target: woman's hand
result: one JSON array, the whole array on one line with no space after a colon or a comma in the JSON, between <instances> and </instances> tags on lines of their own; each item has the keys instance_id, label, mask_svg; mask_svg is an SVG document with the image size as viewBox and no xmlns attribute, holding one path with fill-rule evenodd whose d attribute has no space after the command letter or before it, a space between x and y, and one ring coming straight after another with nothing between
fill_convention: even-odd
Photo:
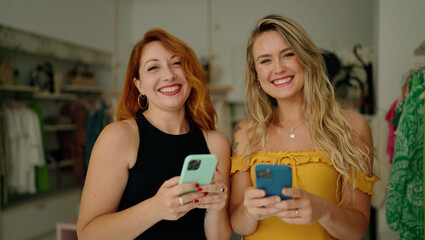
<instances>
[{"instance_id":1,"label":"woman's hand","mask_svg":"<svg viewBox=\"0 0 425 240\"><path fill-rule=\"evenodd\" d=\"M282 201L274 206L275 207L283 210L277 216L284 221L291 224L310 224L315 222L321 219L325 212L325 202L326 200L315 195L311 194L305 190L301 189L291 188L286 188L281 191L284 195L293 197L291 199Z\"/></svg>"},{"instance_id":2,"label":"woman's hand","mask_svg":"<svg viewBox=\"0 0 425 240\"><path fill-rule=\"evenodd\" d=\"M282 209L274 207L277 204L281 202L280 196L272 196L266 197L266 194L264 190L253 188L255 187L248 187L244 193L244 202L243 202L245 209L245 215L249 217L253 218L257 220L261 220L271 216L277 215Z\"/></svg>"},{"instance_id":3,"label":"woman's hand","mask_svg":"<svg viewBox=\"0 0 425 240\"><path fill-rule=\"evenodd\" d=\"M228 191L222 175L217 168L216 170L211 183L212 184L201 186L196 190L203 194L203 197L195 200L197 203L196 207L199 208L207 209L208 212L215 212L220 210L225 207L227 202L228 196Z\"/></svg>"},{"instance_id":4,"label":"woman's hand","mask_svg":"<svg viewBox=\"0 0 425 240\"><path fill-rule=\"evenodd\" d=\"M158 209L159 213L161 219L170 220L176 220L182 217L189 211L197 207L195 198L196 200L205 195L201 192L196 192L199 186L198 184L194 183L178 184L180 177L174 177L164 182L156 194L152 199L154 200L154 204L157 204L156 209ZM195 192L192 192L181 195L183 193L195 190Z\"/></svg>"}]
</instances>

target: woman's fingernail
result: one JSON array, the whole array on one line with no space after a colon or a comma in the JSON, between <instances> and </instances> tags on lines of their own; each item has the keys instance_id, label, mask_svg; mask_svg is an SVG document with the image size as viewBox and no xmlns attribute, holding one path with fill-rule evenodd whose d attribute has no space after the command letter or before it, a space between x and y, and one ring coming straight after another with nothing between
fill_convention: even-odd
<instances>
[{"instance_id":1,"label":"woman's fingernail","mask_svg":"<svg viewBox=\"0 0 425 240\"><path fill-rule=\"evenodd\" d=\"M198 199L194 199L194 203L198 203L200 201Z\"/></svg>"},{"instance_id":2,"label":"woman's fingernail","mask_svg":"<svg viewBox=\"0 0 425 240\"><path fill-rule=\"evenodd\" d=\"M197 189L198 192L202 191L202 189L203 188L199 187Z\"/></svg>"},{"instance_id":3,"label":"woman's fingernail","mask_svg":"<svg viewBox=\"0 0 425 240\"><path fill-rule=\"evenodd\" d=\"M200 185L196 183L195 187L196 186L197 189Z\"/></svg>"},{"instance_id":4,"label":"woman's fingernail","mask_svg":"<svg viewBox=\"0 0 425 240\"><path fill-rule=\"evenodd\" d=\"M218 172L218 168L216 168L217 173Z\"/></svg>"},{"instance_id":5,"label":"woman's fingernail","mask_svg":"<svg viewBox=\"0 0 425 240\"><path fill-rule=\"evenodd\" d=\"M204 192L204 196L207 196L208 194L208 192Z\"/></svg>"}]
</instances>

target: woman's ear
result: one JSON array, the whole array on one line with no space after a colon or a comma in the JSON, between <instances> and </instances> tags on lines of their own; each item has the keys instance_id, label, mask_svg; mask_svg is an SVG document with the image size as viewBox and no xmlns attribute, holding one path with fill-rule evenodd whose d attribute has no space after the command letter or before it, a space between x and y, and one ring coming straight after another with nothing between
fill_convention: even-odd
<instances>
[{"instance_id":1,"label":"woman's ear","mask_svg":"<svg viewBox=\"0 0 425 240\"><path fill-rule=\"evenodd\" d=\"M141 84L141 80L134 78L133 77L133 82L136 87L142 95L146 95L143 93L143 90Z\"/></svg>"}]
</instances>

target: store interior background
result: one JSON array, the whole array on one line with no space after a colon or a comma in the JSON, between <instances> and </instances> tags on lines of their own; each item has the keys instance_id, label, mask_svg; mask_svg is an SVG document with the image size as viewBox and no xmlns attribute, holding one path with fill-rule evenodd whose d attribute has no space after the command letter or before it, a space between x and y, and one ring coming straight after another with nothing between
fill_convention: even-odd
<instances>
[{"instance_id":1,"label":"store interior background","mask_svg":"<svg viewBox=\"0 0 425 240\"><path fill-rule=\"evenodd\" d=\"M303 1L293 0L123 0L76 0L72 1L42 0L36 1L14 0L0 0L0 25L7 26L109 53L112 57L110 68L97 73L96 84L105 92L110 93L109 98L116 99L121 88L126 66L131 49L147 30L154 27L160 27L175 35L190 45L199 57L209 59L213 77L210 87L218 89L232 89L218 94L232 104L242 106L244 99L244 63L246 42L251 29L259 18L270 13L277 13L285 15L297 21L309 34L318 47L346 56L345 61L353 61L349 53L356 44L361 44L365 50L362 56L373 64L373 76L375 88L376 114L385 113L396 98L400 96L403 77L409 70L421 64L425 65L425 55L415 56L414 50L424 44L425 2L421 0L400 1L396 0L307 0ZM396 234L387 227L385 220L385 208L381 207L377 212L377 238L387 240L396 239ZM22 227L17 227L15 231L22 231ZM230 130L232 126L227 126L224 131ZM381 156L385 162L387 156Z\"/></svg>"}]
</instances>

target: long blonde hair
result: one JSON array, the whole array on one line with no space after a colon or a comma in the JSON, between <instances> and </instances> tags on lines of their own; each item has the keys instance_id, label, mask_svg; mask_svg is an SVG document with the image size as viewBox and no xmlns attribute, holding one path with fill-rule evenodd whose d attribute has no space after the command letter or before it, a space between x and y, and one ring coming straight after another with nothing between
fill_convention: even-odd
<instances>
[{"instance_id":1,"label":"long blonde hair","mask_svg":"<svg viewBox=\"0 0 425 240\"><path fill-rule=\"evenodd\" d=\"M367 152L363 151L354 144L354 138L359 136L343 115L340 107L335 98L333 87L327 76L323 58L320 51L302 27L291 19L278 15L268 15L259 20L254 28L249 39L246 52L246 73L245 82L247 99L245 107L250 119L247 130L248 144L241 158L246 164L255 152L265 149L267 138L267 126L272 121L277 105L277 101L257 87L257 77L252 50L254 43L259 35L267 31L277 31L287 40L304 69L304 104L303 108L307 125L311 134L312 141L317 150L325 152L329 155L334 167L339 173L343 180L342 185L349 186L350 179L353 183L352 190L355 186L357 175L361 172L365 172L370 176L372 172L369 161L363 161L364 158L369 159L369 152L374 150L365 145Z\"/></svg>"}]
</instances>

